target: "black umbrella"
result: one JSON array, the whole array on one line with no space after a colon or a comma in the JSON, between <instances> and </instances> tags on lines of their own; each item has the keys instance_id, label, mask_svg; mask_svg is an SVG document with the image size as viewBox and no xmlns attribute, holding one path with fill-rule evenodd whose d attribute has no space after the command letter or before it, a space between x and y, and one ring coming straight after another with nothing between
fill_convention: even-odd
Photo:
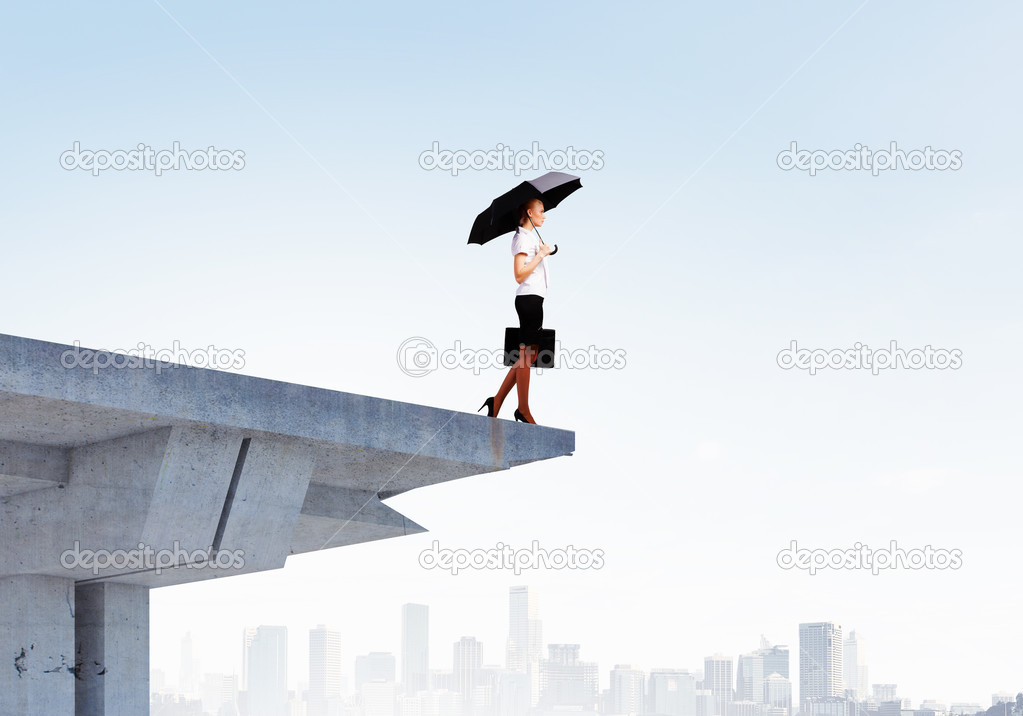
<instances>
[{"instance_id":1,"label":"black umbrella","mask_svg":"<svg viewBox=\"0 0 1023 716\"><path fill-rule=\"evenodd\" d=\"M475 220L467 243L481 245L497 237L517 229L519 225L519 207L529 200L537 197L543 202L545 211L556 207L562 200L581 187L581 180L577 177L559 172L549 172L539 177L523 182L508 192L493 200L489 208L480 213Z\"/></svg>"}]
</instances>

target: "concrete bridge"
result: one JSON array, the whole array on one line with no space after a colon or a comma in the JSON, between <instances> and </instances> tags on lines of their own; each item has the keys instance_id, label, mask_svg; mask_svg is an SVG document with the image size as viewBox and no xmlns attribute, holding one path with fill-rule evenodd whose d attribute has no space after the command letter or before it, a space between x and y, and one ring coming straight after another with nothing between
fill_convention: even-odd
<instances>
[{"instance_id":1,"label":"concrete bridge","mask_svg":"<svg viewBox=\"0 0 1023 716\"><path fill-rule=\"evenodd\" d=\"M573 453L574 432L218 371L134 360L122 354L89 354L85 349L0 334L0 714L14 716L107 716L149 713L149 589L284 567L288 555L422 532L424 528L384 504L381 499L437 483Z\"/></svg>"}]
</instances>

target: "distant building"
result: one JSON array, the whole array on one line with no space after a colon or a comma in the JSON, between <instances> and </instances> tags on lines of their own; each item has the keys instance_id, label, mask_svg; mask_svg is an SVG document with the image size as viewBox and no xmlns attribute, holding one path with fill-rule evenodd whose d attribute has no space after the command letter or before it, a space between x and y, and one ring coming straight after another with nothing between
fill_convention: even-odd
<instances>
[{"instance_id":1,"label":"distant building","mask_svg":"<svg viewBox=\"0 0 1023 716\"><path fill-rule=\"evenodd\" d=\"M361 692L363 686L367 683L375 681L382 681L394 684L396 671L395 656L389 652L370 652L369 654L356 656L355 666L355 684L356 690Z\"/></svg>"},{"instance_id":2,"label":"distant building","mask_svg":"<svg viewBox=\"0 0 1023 716\"><path fill-rule=\"evenodd\" d=\"M697 716L696 699L696 677L687 671L668 669L655 669L650 672L647 690L647 712L652 715L661 716Z\"/></svg>"},{"instance_id":3,"label":"distant building","mask_svg":"<svg viewBox=\"0 0 1023 716\"><path fill-rule=\"evenodd\" d=\"M705 658L704 663L704 689L711 691L715 698L714 715L719 716L728 716L728 705L733 699L733 659L719 653Z\"/></svg>"},{"instance_id":4,"label":"distant building","mask_svg":"<svg viewBox=\"0 0 1023 716\"><path fill-rule=\"evenodd\" d=\"M897 688L897 684L873 684L872 687L874 698L879 702L890 701L894 701L898 698L896 694Z\"/></svg>"},{"instance_id":5,"label":"distant building","mask_svg":"<svg viewBox=\"0 0 1023 716\"><path fill-rule=\"evenodd\" d=\"M953 716L972 716L977 713L984 710L979 703L971 702L953 702L950 707L950 714Z\"/></svg>"},{"instance_id":6,"label":"distant building","mask_svg":"<svg viewBox=\"0 0 1023 716\"><path fill-rule=\"evenodd\" d=\"M257 628L248 649L248 716L279 716L288 711L287 666L287 628L283 626L261 626Z\"/></svg>"},{"instance_id":7,"label":"distant building","mask_svg":"<svg viewBox=\"0 0 1023 716\"><path fill-rule=\"evenodd\" d=\"M789 716L792 707L791 684L790 680L778 673L772 673L763 680L764 695L763 702L765 706L765 715L769 709L772 716Z\"/></svg>"},{"instance_id":8,"label":"distant building","mask_svg":"<svg viewBox=\"0 0 1023 716\"><path fill-rule=\"evenodd\" d=\"M844 641L843 648L843 664L844 686L845 691L852 692L851 697L857 701L865 701L870 694L864 641L857 631L853 630Z\"/></svg>"},{"instance_id":9,"label":"distant building","mask_svg":"<svg viewBox=\"0 0 1023 716\"><path fill-rule=\"evenodd\" d=\"M363 683L360 691L363 710L363 716L396 716L397 702L396 684L392 680L377 679Z\"/></svg>"},{"instance_id":10,"label":"distant building","mask_svg":"<svg viewBox=\"0 0 1023 716\"><path fill-rule=\"evenodd\" d=\"M203 710L217 715L225 705L234 705L237 700L237 678L233 675L226 675L222 673L208 673L203 676L200 686L200 694Z\"/></svg>"},{"instance_id":11,"label":"distant building","mask_svg":"<svg viewBox=\"0 0 1023 716\"><path fill-rule=\"evenodd\" d=\"M597 707L598 685L597 663L593 662L582 662L579 657L580 644L552 644L548 646L550 658L540 661L540 695L539 704L542 709L554 709L562 707L571 707L579 710L592 711Z\"/></svg>"},{"instance_id":12,"label":"distant building","mask_svg":"<svg viewBox=\"0 0 1023 716\"><path fill-rule=\"evenodd\" d=\"M538 704L540 689L540 662L542 655L542 626L539 617L538 597L536 591L527 586L512 586L509 591L509 634L506 649L506 667L511 671L527 674L530 682L531 706Z\"/></svg>"},{"instance_id":13,"label":"distant building","mask_svg":"<svg viewBox=\"0 0 1023 716\"><path fill-rule=\"evenodd\" d=\"M343 708L342 700L343 688L343 674L341 654L341 632L323 625L319 625L309 631L309 685L307 697L307 716L341 716Z\"/></svg>"},{"instance_id":14,"label":"distant building","mask_svg":"<svg viewBox=\"0 0 1023 716\"><path fill-rule=\"evenodd\" d=\"M737 659L735 700L763 703L764 662L763 655L757 651L741 655Z\"/></svg>"},{"instance_id":15,"label":"distant building","mask_svg":"<svg viewBox=\"0 0 1023 716\"><path fill-rule=\"evenodd\" d=\"M901 716L903 710L909 709L909 702L901 699L897 699L878 702L878 716Z\"/></svg>"},{"instance_id":16,"label":"distant building","mask_svg":"<svg viewBox=\"0 0 1023 716\"><path fill-rule=\"evenodd\" d=\"M698 688L695 694L696 712L697 716L719 716L717 699L711 690L707 689Z\"/></svg>"},{"instance_id":17,"label":"distant building","mask_svg":"<svg viewBox=\"0 0 1023 716\"><path fill-rule=\"evenodd\" d=\"M199 691L199 665L194 655L194 648L190 630L184 636L181 641L179 674L178 681L178 689L181 694L191 697L198 695Z\"/></svg>"},{"instance_id":18,"label":"distant building","mask_svg":"<svg viewBox=\"0 0 1023 716\"><path fill-rule=\"evenodd\" d=\"M240 683L242 689L247 691L249 682L248 677L248 667L249 649L257 631L256 627L245 627L243 631L242 666L241 680Z\"/></svg>"},{"instance_id":19,"label":"distant building","mask_svg":"<svg viewBox=\"0 0 1023 716\"><path fill-rule=\"evenodd\" d=\"M740 655L737 661L735 691L735 699L765 704L764 681L769 675L776 674L788 679L789 675L789 652L787 646L772 646L762 635L760 648L750 653Z\"/></svg>"},{"instance_id":20,"label":"distant building","mask_svg":"<svg viewBox=\"0 0 1023 716\"><path fill-rule=\"evenodd\" d=\"M429 606L409 603L402 606L402 684L405 693L411 695L430 688L429 677Z\"/></svg>"},{"instance_id":21,"label":"distant building","mask_svg":"<svg viewBox=\"0 0 1023 716\"><path fill-rule=\"evenodd\" d=\"M494 716L520 716L529 712L530 706L530 691L529 676L512 671L505 671L497 676L497 692L494 698Z\"/></svg>"},{"instance_id":22,"label":"distant building","mask_svg":"<svg viewBox=\"0 0 1023 716\"><path fill-rule=\"evenodd\" d=\"M829 697L812 697L805 700L801 697L800 699L805 705L805 712L806 716L856 716L856 711L855 702L839 696L833 696Z\"/></svg>"},{"instance_id":23,"label":"distant building","mask_svg":"<svg viewBox=\"0 0 1023 716\"><path fill-rule=\"evenodd\" d=\"M808 714L813 712L809 702L814 699L833 699L837 698L843 702L843 638L841 625L833 622L819 622L799 624L799 671L800 675L799 688L801 710Z\"/></svg>"},{"instance_id":24,"label":"distant building","mask_svg":"<svg viewBox=\"0 0 1023 716\"><path fill-rule=\"evenodd\" d=\"M462 695L463 704L471 704L475 690L481 683L481 672L483 660L483 644L474 637L466 636L453 644L453 668L455 680L455 690Z\"/></svg>"},{"instance_id":25,"label":"distant building","mask_svg":"<svg viewBox=\"0 0 1023 716\"><path fill-rule=\"evenodd\" d=\"M734 700L728 704L728 711L727 716L762 716L763 704L761 703L749 700Z\"/></svg>"},{"instance_id":26,"label":"distant building","mask_svg":"<svg viewBox=\"0 0 1023 716\"><path fill-rule=\"evenodd\" d=\"M456 680L453 670L431 669L430 672L431 691L442 691L457 692Z\"/></svg>"},{"instance_id":27,"label":"distant building","mask_svg":"<svg viewBox=\"0 0 1023 716\"><path fill-rule=\"evenodd\" d=\"M627 716L638 716L645 712L645 675L643 671L629 665L616 665L610 675L610 701L611 713Z\"/></svg>"},{"instance_id":28,"label":"distant building","mask_svg":"<svg viewBox=\"0 0 1023 716\"><path fill-rule=\"evenodd\" d=\"M764 678L776 673L787 679L791 679L789 661L789 650L787 646L783 645L764 645L756 652L763 658L763 672Z\"/></svg>"}]
</instances>

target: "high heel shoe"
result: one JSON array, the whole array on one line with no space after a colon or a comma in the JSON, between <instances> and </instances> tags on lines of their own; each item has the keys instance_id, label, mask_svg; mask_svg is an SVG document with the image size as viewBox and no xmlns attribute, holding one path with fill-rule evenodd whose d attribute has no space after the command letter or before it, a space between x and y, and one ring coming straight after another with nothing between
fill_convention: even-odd
<instances>
[{"instance_id":1,"label":"high heel shoe","mask_svg":"<svg viewBox=\"0 0 1023 716\"><path fill-rule=\"evenodd\" d=\"M525 418L518 408L514 413L514 417L516 421L520 421L524 422L528 424L535 424L537 423L532 423Z\"/></svg>"},{"instance_id":2,"label":"high heel shoe","mask_svg":"<svg viewBox=\"0 0 1023 716\"><path fill-rule=\"evenodd\" d=\"M488 397L484 402L480 409L476 412L480 412L484 407L488 407L488 417L494 417L494 397Z\"/></svg>"}]
</instances>

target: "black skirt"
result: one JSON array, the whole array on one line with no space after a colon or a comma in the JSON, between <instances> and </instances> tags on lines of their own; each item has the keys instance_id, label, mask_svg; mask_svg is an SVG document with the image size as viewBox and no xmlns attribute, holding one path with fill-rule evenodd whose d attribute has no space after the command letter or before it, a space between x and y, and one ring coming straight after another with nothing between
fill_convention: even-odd
<instances>
[{"instance_id":1,"label":"black skirt","mask_svg":"<svg viewBox=\"0 0 1023 716\"><path fill-rule=\"evenodd\" d=\"M519 317L520 327L519 341L521 345L539 345L539 331L542 327L543 313L543 303L544 297L532 294L517 295L515 299L515 308Z\"/></svg>"}]
</instances>

